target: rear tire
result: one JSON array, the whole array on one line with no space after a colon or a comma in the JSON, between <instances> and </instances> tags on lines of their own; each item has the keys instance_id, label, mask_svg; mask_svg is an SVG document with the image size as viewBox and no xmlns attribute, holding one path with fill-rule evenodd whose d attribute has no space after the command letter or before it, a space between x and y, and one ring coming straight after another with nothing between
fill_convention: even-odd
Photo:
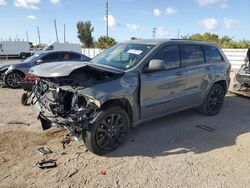
<instances>
[{"instance_id":1,"label":"rear tire","mask_svg":"<svg viewBox=\"0 0 250 188\"><path fill-rule=\"evenodd\" d=\"M21 52L23 53L20 53L20 59L26 59L27 58L27 54L25 52Z\"/></svg>"},{"instance_id":2,"label":"rear tire","mask_svg":"<svg viewBox=\"0 0 250 188\"><path fill-rule=\"evenodd\" d=\"M220 111L222 107L224 100L225 92L222 86L218 85L219 84L214 84L210 90L206 98L203 103L199 109L199 112L205 115L212 116L217 115Z\"/></svg>"},{"instance_id":3,"label":"rear tire","mask_svg":"<svg viewBox=\"0 0 250 188\"><path fill-rule=\"evenodd\" d=\"M112 151L113 151L119 147L124 143L127 138L129 131L130 124L130 120L126 111L122 108L118 106L109 106L105 108L104 108L98 113L93 122L91 130L84 132L83 138L85 145L89 151L90 151L95 154L99 155L103 155Z\"/></svg>"},{"instance_id":4,"label":"rear tire","mask_svg":"<svg viewBox=\"0 0 250 188\"><path fill-rule=\"evenodd\" d=\"M23 75L21 73L14 71L10 73L8 73L8 74L4 76L4 82L6 86L10 88L15 89L20 87L20 83L23 79Z\"/></svg>"}]
</instances>

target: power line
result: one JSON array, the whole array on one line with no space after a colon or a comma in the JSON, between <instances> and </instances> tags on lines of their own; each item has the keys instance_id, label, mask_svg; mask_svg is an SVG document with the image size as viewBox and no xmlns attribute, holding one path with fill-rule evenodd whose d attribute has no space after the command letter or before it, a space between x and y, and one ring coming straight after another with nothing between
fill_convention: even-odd
<instances>
[{"instance_id":1,"label":"power line","mask_svg":"<svg viewBox=\"0 0 250 188\"><path fill-rule=\"evenodd\" d=\"M109 23L108 20L109 9L108 0L106 0L105 9L106 7L106 35L108 38L109 34L109 29L108 26L109 28L108 23Z\"/></svg>"},{"instance_id":2,"label":"power line","mask_svg":"<svg viewBox=\"0 0 250 188\"><path fill-rule=\"evenodd\" d=\"M38 36L39 42L39 46L41 43L40 38L40 34L39 27L37 25Z\"/></svg>"},{"instance_id":3,"label":"power line","mask_svg":"<svg viewBox=\"0 0 250 188\"><path fill-rule=\"evenodd\" d=\"M157 28L153 28L153 32L152 30L153 35L153 39L155 39L156 32Z\"/></svg>"},{"instance_id":4,"label":"power line","mask_svg":"<svg viewBox=\"0 0 250 188\"><path fill-rule=\"evenodd\" d=\"M27 30L26 32L26 38L29 43L29 38Z\"/></svg>"}]
</instances>

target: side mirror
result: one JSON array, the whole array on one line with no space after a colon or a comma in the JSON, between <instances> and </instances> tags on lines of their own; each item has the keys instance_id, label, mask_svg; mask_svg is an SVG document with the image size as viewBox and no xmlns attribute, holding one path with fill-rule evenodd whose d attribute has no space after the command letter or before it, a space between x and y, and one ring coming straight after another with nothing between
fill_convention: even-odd
<instances>
[{"instance_id":1,"label":"side mirror","mask_svg":"<svg viewBox=\"0 0 250 188\"><path fill-rule=\"evenodd\" d=\"M36 65L38 65L44 62L43 61L43 60L40 59L36 61Z\"/></svg>"},{"instance_id":2,"label":"side mirror","mask_svg":"<svg viewBox=\"0 0 250 188\"><path fill-rule=\"evenodd\" d=\"M144 69L147 71L145 72L150 72L164 70L166 69L166 65L164 61L162 60L157 59L153 59L151 60L150 60L148 68Z\"/></svg>"}]
</instances>

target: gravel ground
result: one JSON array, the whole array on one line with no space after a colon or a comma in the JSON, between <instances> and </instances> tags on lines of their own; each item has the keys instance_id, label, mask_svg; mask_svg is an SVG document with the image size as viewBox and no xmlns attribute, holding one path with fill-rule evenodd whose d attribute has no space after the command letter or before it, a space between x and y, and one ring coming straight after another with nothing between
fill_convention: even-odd
<instances>
[{"instance_id":1,"label":"gravel ground","mask_svg":"<svg viewBox=\"0 0 250 188\"><path fill-rule=\"evenodd\" d=\"M172 115L146 123L132 130L128 140L122 148L103 157L97 156L87 151L82 142L72 142L63 150L60 142L68 132L58 129L53 129L43 132L39 123L34 115L30 106L23 107L20 103L20 97L23 91L0 88L0 187L134 187L214 187L250 187L250 116L249 99L238 97L234 95L227 95L222 111L218 116L210 117L203 116L192 110ZM43 159L56 159L58 167L51 169L40 169L36 167L36 162ZM35 150L40 146L48 146L54 153L44 157ZM24 125L10 125L6 123L12 120L19 120L30 124L30 126ZM196 127L201 124L209 126L215 129L212 133Z\"/></svg>"}]
</instances>

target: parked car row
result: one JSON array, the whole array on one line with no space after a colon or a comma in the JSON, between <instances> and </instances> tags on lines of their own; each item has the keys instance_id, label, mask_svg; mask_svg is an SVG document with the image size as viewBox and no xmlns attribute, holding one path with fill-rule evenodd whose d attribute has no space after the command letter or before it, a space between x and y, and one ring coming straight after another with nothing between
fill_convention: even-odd
<instances>
[{"instance_id":1,"label":"parked car row","mask_svg":"<svg viewBox=\"0 0 250 188\"><path fill-rule=\"evenodd\" d=\"M77 140L83 139L86 146L93 153L103 155L116 149L124 143L131 128L149 120L191 108L195 108L203 114L211 116L216 115L220 112L230 81L229 75L231 66L223 52L214 44L202 41L182 40L136 40L118 44L103 52L91 60L81 54L70 52L49 52L37 54L21 63L10 66L3 75L4 81L7 85L13 88L17 87L19 82L27 73L36 79L30 95L32 104L44 130L56 126L68 129L73 137Z\"/></svg>"}]
</instances>

